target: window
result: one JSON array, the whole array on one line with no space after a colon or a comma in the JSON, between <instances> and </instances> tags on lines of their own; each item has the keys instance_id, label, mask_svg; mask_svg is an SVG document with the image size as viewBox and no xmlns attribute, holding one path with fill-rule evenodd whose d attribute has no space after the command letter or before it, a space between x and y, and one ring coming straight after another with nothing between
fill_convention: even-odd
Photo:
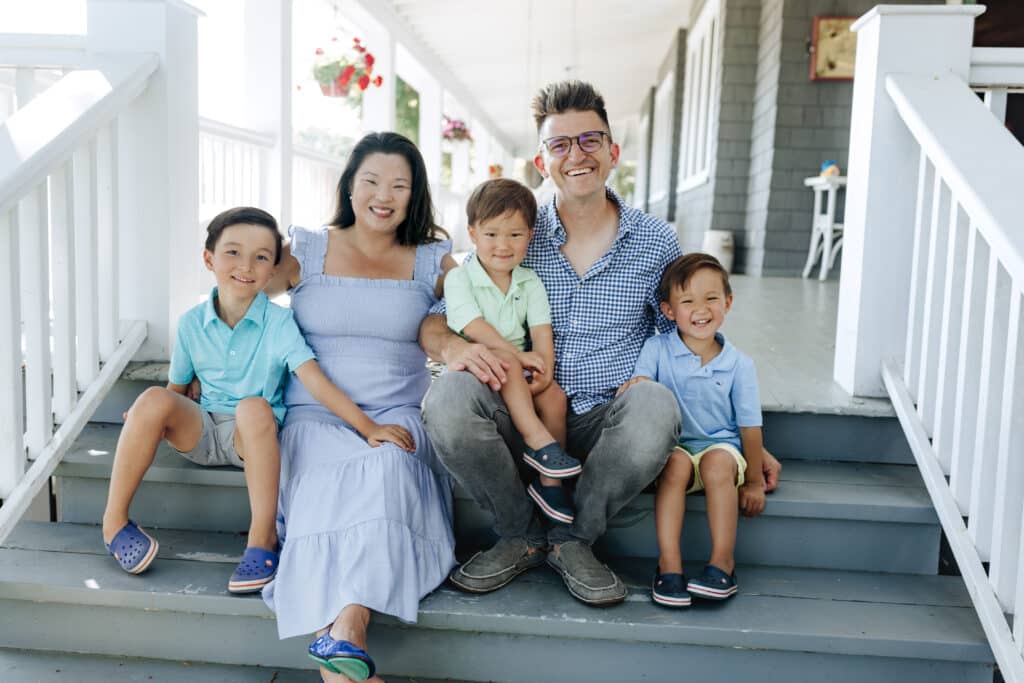
<instances>
[{"instance_id":1,"label":"window","mask_svg":"<svg viewBox=\"0 0 1024 683\"><path fill-rule=\"evenodd\" d=\"M649 205L661 201L667 197L669 190L671 157L673 86L675 74L670 72L654 92L653 133L649 182Z\"/></svg>"},{"instance_id":2,"label":"window","mask_svg":"<svg viewBox=\"0 0 1024 683\"><path fill-rule=\"evenodd\" d=\"M708 180L713 149L714 113L717 107L721 73L721 15L720 0L709 0L687 35L682 111L679 178L677 191L681 192L692 189Z\"/></svg>"}]
</instances>

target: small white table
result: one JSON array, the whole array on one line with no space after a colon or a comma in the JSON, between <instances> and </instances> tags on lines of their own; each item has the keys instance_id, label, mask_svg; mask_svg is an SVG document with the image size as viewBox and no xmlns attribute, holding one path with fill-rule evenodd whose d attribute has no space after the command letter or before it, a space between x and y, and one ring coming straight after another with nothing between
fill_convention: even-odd
<instances>
[{"instance_id":1,"label":"small white table","mask_svg":"<svg viewBox=\"0 0 1024 683\"><path fill-rule=\"evenodd\" d=\"M818 258L821 257L819 280L825 280L842 245L843 224L835 222L836 197L839 189L846 185L847 179L842 176L816 176L804 179L804 186L814 189L814 206L812 222L812 234L807 258L802 277L807 278ZM826 195L825 209L822 213L823 194Z\"/></svg>"}]
</instances>

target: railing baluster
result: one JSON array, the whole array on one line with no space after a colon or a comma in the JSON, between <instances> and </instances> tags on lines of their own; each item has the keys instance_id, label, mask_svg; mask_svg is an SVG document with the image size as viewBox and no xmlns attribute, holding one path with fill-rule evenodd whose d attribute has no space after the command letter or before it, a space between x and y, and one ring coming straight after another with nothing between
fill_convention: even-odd
<instances>
[{"instance_id":1,"label":"railing baluster","mask_svg":"<svg viewBox=\"0 0 1024 683\"><path fill-rule=\"evenodd\" d=\"M998 254L990 250L986 291L978 409L975 444L976 458L972 479L971 505L969 513L969 530L983 562L991 559L993 538L992 533L994 510L993 492L995 484L1000 416L995 408L1001 399L1003 378L1000 362L1005 355L1006 319L1003 313L1008 309L1008 281L999 264Z\"/></svg>"},{"instance_id":2,"label":"railing baluster","mask_svg":"<svg viewBox=\"0 0 1024 683\"><path fill-rule=\"evenodd\" d=\"M12 211L0 213L0 275L3 279L0 289L0 320L6 323L0 325L0 498L7 498L24 473L26 460L23 438L23 408L20 295L19 290L19 262L18 227Z\"/></svg>"},{"instance_id":3,"label":"railing baluster","mask_svg":"<svg viewBox=\"0 0 1024 683\"><path fill-rule=\"evenodd\" d=\"M1024 462L1020 432L1014 429L1022 421L1021 414L1024 410L1020 395L1024 381L1024 356L1018 354L1021 343L1021 295L1020 284L1015 282L1012 289L1007 320L1005 363L1000 373L1004 378L996 436L998 452L994 504L993 545L990 575L997 596L1006 612L1014 610L1017 579L1021 516L1024 492L1020 485L1024 480Z\"/></svg>"},{"instance_id":4,"label":"railing baluster","mask_svg":"<svg viewBox=\"0 0 1024 683\"><path fill-rule=\"evenodd\" d=\"M976 458L975 441L980 380L983 335L977 332L982 329L985 305L985 281L989 256L987 246L972 221L968 226L966 266L964 280L962 316L960 328L959 356L957 365L955 405L953 415L953 431L950 449L952 454L950 485L961 512L965 516L971 507L972 473Z\"/></svg>"},{"instance_id":5,"label":"railing baluster","mask_svg":"<svg viewBox=\"0 0 1024 683\"><path fill-rule=\"evenodd\" d=\"M73 195L71 184L71 163L65 163L51 175L50 183L52 252L53 320L54 353L53 364L53 408L56 421L59 425L64 422L78 398L75 370L75 337L76 333L74 296L75 270L74 264Z\"/></svg>"},{"instance_id":6,"label":"railing baluster","mask_svg":"<svg viewBox=\"0 0 1024 683\"><path fill-rule=\"evenodd\" d=\"M77 340L76 371L79 391L84 391L99 373L99 363L97 322L98 316L97 285L96 191L94 161L95 155L92 144L87 144L74 152L73 159L74 214L76 290L76 314Z\"/></svg>"},{"instance_id":7,"label":"railing baluster","mask_svg":"<svg viewBox=\"0 0 1024 683\"><path fill-rule=\"evenodd\" d=\"M942 270L945 264L945 254L948 237L948 218L951 193L936 171L932 198L931 223L924 283L924 290L921 345L920 349L921 365L917 395L917 408L929 437L935 436L935 390L938 368L934 360L938 353L939 335L937 325L941 318L941 301L938 290L938 284L942 279Z\"/></svg>"},{"instance_id":8,"label":"railing baluster","mask_svg":"<svg viewBox=\"0 0 1024 683\"><path fill-rule=\"evenodd\" d=\"M98 284L97 295L98 317L98 348L100 359L105 362L117 348L119 332L118 300L119 294L118 283L117 196L117 140L115 123L100 129L96 142L96 196L97 236L97 264Z\"/></svg>"},{"instance_id":9,"label":"railing baluster","mask_svg":"<svg viewBox=\"0 0 1024 683\"><path fill-rule=\"evenodd\" d=\"M928 213L932 205L935 175L934 168L929 161L923 148L920 153L914 231L914 245L911 266L911 271L907 334L904 365L904 382L916 403L919 399L916 393L921 372L920 354L918 352L922 334L923 302L923 265L928 243L930 221Z\"/></svg>"},{"instance_id":10,"label":"railing baluster","mask_svg":"<svg viewBox=\"0 0 1024 683\"><path fill-rule=\"evenodd\" d=\"M951 339L953 334L960 331L963 314L963 301L954 295L954 282L959 286L965 279L966 241L967 222L965 213L956 198L952 197L950 202L948 240L941 305L942 317L937 362L937 377L933 447L944 472L950 475L952 463L952 450L953 418L955 398L957 393L958 345Z\"/></svg>"},{"instance_id":11,"label":"railing baluster","mask_svg":"<svg viewBox=\"0 0 1024 683\"><path fill-rule=\"evenodd\" d=\"M1009 93L1008 88L1004 87L987 89L984 94L984 103L997 119L1001 123L1005 123Z\"/></svg>"},{"instance_id":12,"label":"railing baluster","mask_svg":"<svg viewBox=\"0 0 1024 683\"><path fill-rule=\"evenodd\" d=\"M23 330L25 341L25 366L26 444L29 458L36 459L53 434L49 310L49 256L47 214L47 188L44 182L28 192L18 207L19 244L21 263L24 269L20 283Z\"/></svg>"}]
</instances>

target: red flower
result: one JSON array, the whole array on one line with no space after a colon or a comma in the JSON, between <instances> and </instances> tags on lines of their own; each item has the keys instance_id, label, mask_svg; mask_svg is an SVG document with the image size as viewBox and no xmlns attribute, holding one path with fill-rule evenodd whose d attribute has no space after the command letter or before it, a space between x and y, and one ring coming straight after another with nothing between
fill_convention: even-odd
<instances>
[{"instance_id":1,"label":"red flower","mask_svg":"<svg viewBox=\"0 0 1024 683\"><path fill-rule=\"evenodd\" d=\"M331 42L337 42L337 38L336 36L332 36L331 38Z\"/></svg>"},{"instance_id":2,"label":"red flower","mask_svg":"<svg viewBox=\"0 0 1024 683\"><path fill-rule=\"evenodd\" d=\"M341 73L336 80L339 87L343 87L348 85L350 83L353 73L347 69Z\"/></svg>"},{"instance_id":3,"label":"red flower","mask_svg":"<svg viewBox=\"0 0 1024 683\"><path fill-rule=\"evenodd\" d=\"M364 90L369 86L370 80L369 76L363 75L358 80L359 89Z\"/></svg>"},{"instance_id":4,"label":"red flower","mask_svg":"<svg viewBox=\"0 0 1024 683\"><path fill-rule=\"evenodd\" d=\"M360 45L356 45L354 49L358 52L360 53L364 53L366 52L366 48Z\"/></svg>"},{"instance_id":5,"label":"red flower","mask_svg":"<svg viewBox=\"0 0 1024 683\"><path fill-rule=\"evenodd\" d=\"M316 56L320 56L324 55L324 50L321 48L316 48L315 50L315 54Z\"/></svg>"},{"instance_id":6,"label":"red flower","mask_svg":"<svg viewBox=\"0 0 1024 683\"><path fill-rule=\"evenodd\" d=\"M381 87L382 85L383 79L382 81L382 76L378 75L373 81L373 84L377 87Z\"/></svg>"},{"instance_id":7,"label":"red flower","mask_svg":"<svg viewBox=\"0 0 1024 683\"><path fill-rule=\"evenodd\" d=\"M360 44L360 40L358 37L354 37L353 39L353 43L354 45L358 45Z\"/></svg>"},{"instance_id":8,"label":"red flower","mask_svg":"<svg viewBox=\"0 0 1024 683\"><path fill-rule=\"evenodd\" d=\"M368 70L372 68L375 62L375 59L372 54L367 52L364 56L364 60L366 67Z\"/></svg>"}]
</instances>

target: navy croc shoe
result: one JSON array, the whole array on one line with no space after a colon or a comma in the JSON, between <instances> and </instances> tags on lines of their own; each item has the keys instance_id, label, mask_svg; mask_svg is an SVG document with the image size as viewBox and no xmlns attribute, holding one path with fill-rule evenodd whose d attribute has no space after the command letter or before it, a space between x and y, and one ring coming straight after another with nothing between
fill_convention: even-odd
<instances>
[{"instance_id":1,"label":"navy croc shoe","mask_svg":"<svg viewBox=\"0 0 1024 683\"><path fill-rule=\"evenodd\" d=\"M739 590L735 574L730 575L710 564L705 566L703 573L698 577L690 580L687 585L687 589L692 595L709 600L724 600L735 594Z\"/></svg>"},{"instance_id":2,"label":"navy croc shoe","mask_svg":"<svg viewBox=\"0 0 1024 683\"><path fill-rule=\"evenodd\" d=\"M687 579L682 573L656 573L652 581L652 599L655 603L666 607L677 608L689 607L692 602L691 596L687 589ZM656 571L660 572L660 568Z\"/></svg>"},{"instance_id":3,"label":"navy croc shoe","mask_svg":"<svg viewBox=\"0 0 1024 683\"><path fill-rule=\"evenodd\" d=\"M241 560L235 569L229 581L228 587L229 593L240 594L258 592L273 579L278 567L279 554L262 548L254 547L248 547L245 551Z\"/></svg>"},{"instance_id":4,"label":"navy croc shoe","mask_svg":"<svg viewBox=\"0 0 1024 683\"><path fill-rule=\"evenodd\" d=\"M105 544L106 548L119 564L124 571L133 574L139 574L146 570L155 558L157 554L159 546L156 540L140 528L130 519L127 524L115 535L110 544Z\"/></svg>"},{"instance_id":5,"label":"navy croc shoe","mask_svg":"<svg viewBox=\"0 0 1024 683\"><path fill-rule=\"evenodd\" d=\"M524 446L523 460L542 475L556 479L570 478L581 473L582 467L580 461L566 453L558 442L553 442L541 448L536 450Z\"/></svg>"},{"instance_id":6,"label":"navy croc shoe","mask_svg":"<svg viewBox=\"0 0 1024 683\"><path fill-rule=\"evenodd\" d=\"M547 518L555 522L565 524L572 524L574 520L574 508L567 491L560 486L544 486L534 481L528 487L527 492Z\"/></svg>"},{"instance_id":7,"label":"navy croc shoe","mask_svg":"<svg viewBox=\"0 0 1024 683\"><path fill-rule=\"evenodd\" d=\"M332 639L329 629L309 645L308 652L309 657L332 672L341 674L354 681L364 681L371 677L375 674L376 668L372 658L363 650L357 647L348 641Z\"/></svg>"}]
</instances>

